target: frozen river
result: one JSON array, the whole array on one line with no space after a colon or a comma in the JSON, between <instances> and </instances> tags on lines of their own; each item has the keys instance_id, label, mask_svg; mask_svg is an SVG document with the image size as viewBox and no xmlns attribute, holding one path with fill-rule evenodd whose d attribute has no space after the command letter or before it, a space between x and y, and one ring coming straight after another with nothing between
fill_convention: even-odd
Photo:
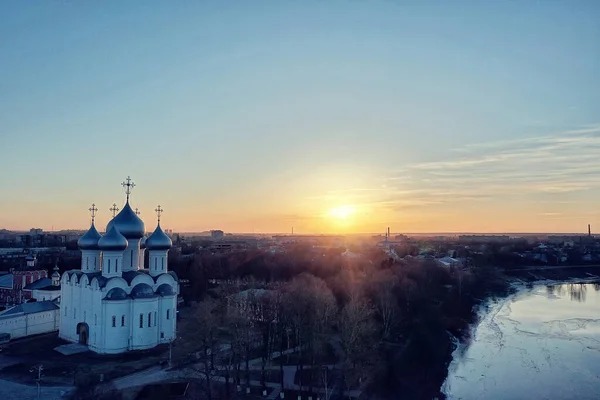
<instances>
[{"instance_id":1,"label":"frozen river","mask_svg":"<svg viewBox=\"0 0 600 400\"><path fill-rule=\"evenodd\" d=\"M443 390L450 399L488 399L492 400L531 399L600 399L600 284L555 284L550 285L537 285L532 288L524 288L510 298L491 304L476 329L471 342L460 345L455 352Z\"/></svg>"}]
</instances>

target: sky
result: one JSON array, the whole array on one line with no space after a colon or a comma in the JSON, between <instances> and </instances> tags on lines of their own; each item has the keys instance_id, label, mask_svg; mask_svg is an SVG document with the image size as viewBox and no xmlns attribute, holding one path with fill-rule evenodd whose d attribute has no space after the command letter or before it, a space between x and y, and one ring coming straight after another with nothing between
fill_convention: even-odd
<instances>
[{"instance_id":1,"label":"sky","mask_svg":"<svg viewBox=\"0 0 600 400\"><path fill-rule=\"evenodd\" d=\"M0 229L85 229L89 224L89 207L94 202L99 209L96 223L101 231L112 215L108 209L114 201L121 208L126 198L120 183L129 175L136 184L130 199L151 232L157 222L153 211L159 203L163 207L162 226L182 232L222 229L228 232L256 232L336 233L383 232L389 226L393 232L582 232L600 225L600 2L594 1L308 1L129 1L77 2L65 0L40 2L4 1L0 6Z\"/></svg>"}]
</instances>

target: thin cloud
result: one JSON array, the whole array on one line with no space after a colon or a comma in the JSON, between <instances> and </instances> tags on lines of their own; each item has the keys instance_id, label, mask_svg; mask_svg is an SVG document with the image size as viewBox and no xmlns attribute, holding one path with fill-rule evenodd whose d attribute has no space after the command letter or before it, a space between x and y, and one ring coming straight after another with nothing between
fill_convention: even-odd
<instances>
[{"instance_id":1,"label":"thin cloud","mask_svg":"<svg viewBox=\"0 0 600 400\"><path fill-rule=\"evenodd\" d=\"M449 203L486 200L492 198L538 194L552 195L600 188L600 164L597 160L600 153L600 125L592 125L556 134L528 138L467 145L451 154L461 155L455 158L436 162L423 163L402 169L389 177L386 183L393 200L384 200L385 207L401 208Z\"/></svg>"}]
</instances>

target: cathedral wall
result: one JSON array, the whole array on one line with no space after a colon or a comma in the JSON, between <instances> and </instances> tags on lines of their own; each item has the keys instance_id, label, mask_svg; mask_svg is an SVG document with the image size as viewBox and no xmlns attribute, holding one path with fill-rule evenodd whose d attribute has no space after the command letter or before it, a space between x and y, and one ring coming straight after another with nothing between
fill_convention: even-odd
<instances>
[{"instance_id":1,"label":"cathedral wall","mask_svg":"<svg viewBox=\"0 0 600 400\"><path fill-rule=\"evenodd\" d=\"M128 350L130 331L132 322L130 316L130 304L131 300L123 300L121 301L103 301L102 306L106 317L103 323L104 336L103 340L102 353L120 353Z\"/></svg>"},{"instance_id":2,"label":"cathedral wall","mask_svg":"<svg viewBox=\"0 0 600 400\"><path fill-rule=\"evenodd\" d=\"M61 313L59 333L60 338L70 341L74 341L75 328L71 329L72 322L73 323L70 312L72 312L71 308L71 304L74 304L73 300L74 296L74 286L68 273L65 273L61 281Z\"/></svg>"},{"instance_id":3,"label":"cathedral wall","mask_svg":"<svg viewBox=\"0 0 600 400\"><path fill-rule=\"evenodd\" d=\"M175 338L176 330L176 303L177 295L161 297L159 301L160 316L159 321L160 326L159 329L159 339L161 343L168 342Z\"/></svg>"},{"instance_id":4,"label":"cathedral wall","mask_svg":"<svg viewBox=\"0 0 600 400\"><path fill-rule=\"evenodd\" d=\"M132 310L132 318L133 324L131 350L152 348L158 344L158 311L159 297L152 297L154 298L142 299L139 298L132 300L133 305ZM148 326L148 317L150 313L150 326Z\"/></svg>"},{"instance_id":5,"label":"cathedral wall","mask_svg":"<svg viewBox=\"0 0 600 400\"><path fill-rule=\"evenodd\" d=\"M149 252L149 263L148 267L150 272L150 275L155 276L168 272L167 256L168 252L167 250L162 251L160 250L153 250Z\"/></svg>"},{"instance_id":6,"label":"cathedral wall","mask_svg":"<svg viewBox=\"0 0 600 400\"><path fill-rule=\"evenodd\" d=\"M128 271L135 270L139 269L140 247L140 239L132 239L128 241L128 246L123 253L123 272Z\"/></svg>"},{"instance_id":7,"label":"cathedral wall","mask_svg":"<svg viewBox=\"0 0 600 400\"><path fill-rule=\"evenodd\" d=\"M84 272L93 272L100 271L101 259L100 254L102 253L98 250L82 250L81 253L82 253L81 270Z\"/></svg>"}]
</instances>

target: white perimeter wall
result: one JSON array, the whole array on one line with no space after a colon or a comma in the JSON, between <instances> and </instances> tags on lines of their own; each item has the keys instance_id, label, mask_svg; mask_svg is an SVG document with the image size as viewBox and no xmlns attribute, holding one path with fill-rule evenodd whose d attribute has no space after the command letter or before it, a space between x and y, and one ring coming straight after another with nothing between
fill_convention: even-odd
<instances>
[{"instance_id":1,"label":"white perimeter wall","mask_svg":"<svg viewBox=\"0 0 600 400\"><path fill-rule=\"evenodd\" d=\"M50 332L58 330L60 317L60 310L52 310L38 313L34 313L25 315L18 315L11 318L1 319L0 322L0 333L9 333L12 339L38 334Z\"/></svg>"}]
</instances>

